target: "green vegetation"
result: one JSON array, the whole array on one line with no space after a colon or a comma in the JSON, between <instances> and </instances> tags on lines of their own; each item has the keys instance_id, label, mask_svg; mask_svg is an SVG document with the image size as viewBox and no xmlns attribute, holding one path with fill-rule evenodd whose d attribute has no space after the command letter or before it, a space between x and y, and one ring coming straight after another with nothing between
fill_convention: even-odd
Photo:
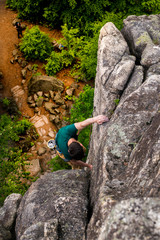
<instances>
[{"instance_id":1,"label":"green vegetation","mask_svg":"<svg viewBox=\"0 0 160 240\"><path fill-rule=\"evenodd\" d=\"M42 33L40 33L37 27L27 31L22 41L21 49L24 53L26 58L39 59L43 61L47 58L47 63L45 67L47 75L54 75L58 71L65 67L74 65L74 69L78 70L79 79L85 79L89 80L95 78L97 61L97 54L99 30L107 22L113 22L118 29L121 29L123 25L123 19L130 15L155 14L159 14L160 8L160 2L153 0L117 0L113 1L105 0L97 0L93 1L89 0L56 0L52 1L46 0L37 0L33 1L29 0L7 0L7 6L18 11L18 15L20 18L29 20L35 23L43 23L54 28L62 28L64 38L59 41L66 47L62 49L61 53L57 52L51 52L51 46L49 40L41 37Z\"/></svg>"},{"instance_id":2,"label":"green vegetation","mask_svg":"<svg viewBox=\"0 0 160 240\"><path fill-rule=\"evenodd\" d=\"M96 21L102 21L107 12L111 12L116 14L122 12L129 15L134 14L138 15L144 13L149 14L153 13L158 14L160 10L160 2L155 0L117 0L113 1L105 0L93 0L95 1L87 0L56 0L52 1L46 0L37 0L33 1L29 0L7 0L7 6L8 6L15 10L16 8L18 11L19 17L23 19L28 19L34 22L43 22L47 23L54 28L61 27L61 25L67 24L69 28L72 27L81 29L82 31L86 31L86 30L90 24Z\"/></svg>"},{"instance_id":3,"label":"green vegetation","mask_svg":"<svg viewBox=\"0 0 160 240\"><path fill-rule=\"evenodd\" d=\"M115 99L114 102L117 107L120 101L120 99Z\"/></svg>"},{"instance_id":4,"label":"green vegetation","mask_svg":"<svg viewBox=\"0 0 160 240\"><path fill-rule=\"evenodd\" d=\"M70 112L71 114L71 116L69 120L71 124L77 122L83 121L88 118L91 117L92 117L93 107L93 101L94 93L94 89L92 88L88 85L86 85L83 90L85 90L84 91L80 93L78 98L74 98L74 102L73 107L72 107ZM91 131L90 126L88 126L80 132L78 139L79 141L83 143L83 145L87 148L89 144L90 137L90 133Z\"/></svg>"},{"instance_id":5,"label":"green vegetation","mask_svg":"<svg viewBox=\"0 0 160 240\"><path fill-rule=\"evenodd\" d=\"M30 59L34 60L38 59L42 61L44 61L51 53L53 47L49 38L48 35L43 32L41 32L38 26L35 26L30 29L30 30L27 28L20 44L20 50L23 52L26 59Z\"/></svg>"},{"instance_id":6,"label":"green vegetation","mask_svg":"<svg viewBox=\"0 0 160 240\"><path fill-rule=\"evenodd\" d=\"M52 171L55 171L65 169L71 169L71 166L68 164L57 155L55 158L51 159L52 160L48 163L50 168L51 168Z\"/></svg>"},{"instance_id":7,"label":"green vegetation","mask_svg":"<svg viewBox=\"0 0 160 240\"><path fill-rule=\"evenodd\" d=\"M28 185L24 183L22 184L23 179L29 179L29 173L24 170L24 166L26 159L27 161L27 156L23 151L22 147L20 144L20 136L22 135L26 135L27 133L32 127L31 123L27 120L25 119L18 121L16 119L12 119L9 115L5 114L0 116L0 147L1 145L0 152L0 205L2 204L4 200L9 194L14 193L19 193L24 194L28 187ZM33 142L31 142L32 146Z\"/></svg>"},{"instance_id":8,"label":"green vegetation","mask_svg":"<svg viewBox=\"0 0 160 240\"><path fill-rule=\"evenodd\" d=\"M83 44L82 39L82 37L78 37L79 30L78 29L74 29L72 28L69 30L66 24L63 26L62 27L62 33L64 37L58 41L63 47L62 46L61 52L57 52L53 51L51 54L51 56L47 59L47 63L45 67L46 72L48 75L52 75L56 74L56 72L60 71L62 68L70 66L75 62L78 56L78 52L81 48Z\"/></svg>"}]
</instances>

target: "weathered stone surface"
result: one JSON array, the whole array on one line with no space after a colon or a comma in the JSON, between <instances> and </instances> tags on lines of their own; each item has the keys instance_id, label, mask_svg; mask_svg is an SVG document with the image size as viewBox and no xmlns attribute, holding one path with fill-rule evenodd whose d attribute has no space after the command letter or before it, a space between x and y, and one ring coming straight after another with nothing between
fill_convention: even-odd
<instances>
[{"instance_id":1,"label":"weathered stone surface","mask_svg":"<svg viewBox=\"0 0 160 240\"><path fill-rule=\"evenodd\" d=\"M26 79L27 71L27 69L22 69L21 72L23 78Z\"/></svg>"},{"instance_id":2,"label":"weathered stone surface","mask_svg":"<svg viewBox=\"0 0 160 240\"><path fill-rule=\"evenodd\" d=\"M147 67L148 67L159 62L160 62L160 46L158 46L151 44L147 44L147 45L144 50L141 57L141 65Z\"/></svg>"},{"instance_id":3,"label":"weathered stone surface","mask_svg":"<svg viewBox=\"0 0 160 240\"><path fill-rule=\"evenodd\" d=\"M0 239L3 240L8 240L12 238L10 230L13 228L13 225L16 219L16 216L19 205L22 198L23 197L19 194L14 194L14 193L10 195L5 199L3 207L0 208Z\"/></svg>"},{"instance_id":4,"label":"weathered stone surface","mask_svg":"<svg viewBox=\"0 0 160 240\"><path fill-rule=\"evenodd\" d=\"M43 103L44 99L43 97L38 97L36 101L36 103L37 107L41 107Z\"/></svg>"},{"instance_id":5,"label":"weathered stone surface","mask_svg":"<svg viewBox=\"0 0 160 240\"><path fill-rule=\"evenodd\" d=\"M18 49L14 49L12 53L13 56L15 57L18 53Z\"/></svg>"},{"instance_id":6,"label":"weathered stone surface","mask_svg":"<svg viewBox=\"0 0 160 240\"><path fill-rule=\"evenodd\" d=\"M23 60L22 59L21 66L23 68L25 68L27 65L28 64L27 61ZM27 67L27 69L28 69L28 68Z\"/></svg>"},{"instance_id":7,"label":"weathered stone surface","mask_svg":"<svg viewBox=\"0 0 160 240\"><path fill-rule=\"evenodd\" d=\"M102 232L98 239L99 240L126 240L130 239L131 240L140 239L149 240L147 239L154 240L160 240L160 219L159 215L160 211L160 203L159 198L143 198L141 199L128 199L117 204L112 210L104 224Z\"/></svg>"},{"instance_id":8,"label":"weathered stone surface","mask_svg":"<svg viewBox=\"0 0 160 240\"><path fill-rule=\"evenodd\" d=\"M9 230L6 230L1 224L0 226L0 240L11 240L12 238L12 236Z\"/></svg>"},{"instance_id":9,"label":"weathered stone surface","mask_svg":"<svg viewBox=\"0 0 160 240\"><path fill-rule=\"evenodd\" d=\"M55 104L50 102L46 102L44 106L46 110L50 112L50 113L54 115L55 113L56 115L55 111L55 108L59 106Z\"/></svg>"},{"instance_id":10,"label":"weathered stone surface","mask_svg":"<svg viewBox=\"0 0 160 240\"><path fill-rule=\"evenodd\" d=\"M147 44L159 45L160 43L160 31L159 27L160 23L160 15L153 15L147 16L145 15L141 16L137 16L133 15L128 17L124 20L124 26L123 31L122 31L126 39L129 44L131 51L136 57L140 58Z\"/></svg>"},{"instance_id":11,"label":"weathered stone surface","mask_svg":"<svg viewBox=\"0 0 160 240\"><path fill-rule=\"evenodd\" d=\"M74 93L75 89L74 88L70 88L66 90L66 94L69 96L72 96Z\"/></svg>"},{"instance_id":12,"label":"weathered stone surface","mask_svg":"<svg viewBox=\"0 0 160 240\"><path fill-rule=\"evenodd\" d=\"M39 91L48 92L51 90L58 91L63 91L64 88L63 83L60 79L59 81L58 79L53 77L47 76L41 75L43 76L36 76L31 78L28 85L28 89L30 94L32 94Z\"/></svg>"},{"instance_id":13,"label":"weathered stone surface","mask_svg":"<svg viewBox=\"0 0 160 240\"><path fill-rule=\"evenodd\" d=\"M160 182L160 177L159 173L160 161L160 113L158 113L151 122L148 122L149 128L144 133L139 141L137 145L133 145L134 148L130 156L130 160L127 168L125 176L126 186L125 192L123 194L124 198L131 197L137 197L142 196L149 197L160 196L160 188L159 190ZM120 178L124 180L124 175Z\"/></svg>"},{"instance_id":14,"label":"weathered stone surface","mask_svg":"<svg viewBox=\"0 0 160 240\"><path fill-rule=\"evenodd\" d=\"M40 156L46 153L47 149L44 147L40 147L37 152L38 155Z\"/></svg>"},{"instance_id":15,"label":"weathered stone surface","mask_svg":"<svg viewBox=\"0 0 160 240\"><path fill-rule=\"evenodd\" d=\"M30 176L37 176L41 171L40 162L39 164L39 159L34 159L30 161L25 162L27 163L25 166L25 170L29 172L30 172Z\"/></svg>"},{"instance_id":16,"label":"weathered stone surface","mask_svg":"<svg viewBox=\"0 0 160 240\"><path fill-rule=\"evenodd\" d=\"M18 212L18 216L16 222L16 230L17 240L21 239L26 240L31 238L36 240L47 239L53 238L50 239L80 240L82 239L85 232L86 223L87 215L87 204L88 206L87 193L88 185L87 174L82 170L71 170L69 171L59 171L52 173L46 174L39 179L32 185L24 196L21 202Z\"/></svg>"},{"instance_id":17,"label":"weathered stone surface","mask_svg":"<svg viewBox=\"0 0 160 240\"><path fill-rule=\"evenodd\" d=\"M60 93L57 93L54 98L54 101L57 103L55 104L62 105L64 104L64 100L61 95Z\"/></svg>"},{"instance_id":18,"label":"weathered stone surface","mask_svg":"<svg viewBox=\"0 0 160 240\"><path fill-rule=\"evenodd\" d=\"M115 100L119 98L122 91L127 83L128 79L131 74L135 64L135 57L130 55L128 46L125 40L119 30L115 27L113 23L108 23L100 30L98 56L96 82L95 89L94 106L97 110L97 112L106 113L107 111L107 115L111 115L113 110L114 110L116 105ZM102 79L99 82L98 79ZM101 99L101 102L98 100Z\"/></svg>"},{"instance_id":19,"label":"weathered stone surface","mask_svg":"<svg viewBox=\"0 0 160 240\"><path fill-rule=\"evenodd\" d=\"M109 48L108 44L112 44L114 38L118 36L122 39L120 34L116 31L112 31L111 39L108 35L111 25L108 23L102 28L99 40L98 61L96 80L95 85L94 110L94 115L104 114L108 115L111 109L112 103L114 98L110 97L113 93L117 96L117 90L122 89L119 95L120 103L114 109L112 106L112 113L110 118L110 122L104 124L100 126L94 125L93 127L88 158L88 162L93 165L90 188L91 204L93 208L93 213L88 226L87 233L87 239L97 240L102 230L102 226L109 215L114 205L119 201L123 199L128 199L132 197L141 198L145 196L160 197L158 187L160 182L159 175L159 168L158 159L160 159L159 150L159 126L160 120L159 116L160 102L160 70L159 63L150 66L145 75L141 66L135 66L127 77L123 85L116 77L112 82L108 80L104 83L104 76L108 76L111 67L109 64L105 65L104 62L114 46ZM117 55L120 56L120 50L117 46L116 52L112 57L112 67L114 62L119 65L119 62L116 63ZM116 68L116 64L109 77L109 78L114 79L111 77ZM108 43L104 44L107 35L108 36ZM143 239L148 239L144 231ZM109 239L114 239L112 234ZM149 239L153 238L152 233ZM105 51L105 56L101 53ZM141 239L140 235L137 239Z\"/></svg>"},{"instance_id":20,"label":"weathered stone surface","mask_svg":"<svg viewBox=\"0 0 160 240\"><path fill-rule=\"evenodd\" d=\"M131 76L130 80L123 93L121 97L121 100L128 96L137 89L139 88L137 87L140 87L143 82L144 77L144 73L143 68L142 66L135 66L134 70Z\"/></svg>"}]
</instances>

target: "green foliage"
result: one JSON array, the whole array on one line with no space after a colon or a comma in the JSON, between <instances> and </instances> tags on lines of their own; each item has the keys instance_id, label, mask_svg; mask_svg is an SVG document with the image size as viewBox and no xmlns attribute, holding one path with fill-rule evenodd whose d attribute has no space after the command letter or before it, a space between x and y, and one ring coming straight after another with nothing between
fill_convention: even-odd
<instances>
[{"instance_id":1,"label":"green foliage","mask_svg":"<svg viewBox=\"0 0 160 240\"><path fill-rule=\"evenodd\" d=\"M43 32L41 32L38 26L35 26L30 29L30 30L27 28L20 44L20 50L23 52L26 59L38 59L42 61L44 61L51 53L53 47L49 38L48 35Z\"/></svg>"},{"instance_id":2,"label":"green foliage","mask_svg":"<svg viewBox=\"0 0 160 240\"><path fill-rule=\"evenodd\" d=\"M6 6L11 8L12 10L16 10L17 8L17 1L15 0L7 0L6 2Z\"/></svg>"},{"instance_id":3,"label":"green foliage","mask_svg":"<svg viewBox=\"0 0 160 240\"><path fill-rule=\"evenodd\" d=\"M35 1L29 0L14 0L14 2L18 2L16 4L18 12L18 17L24 19L28 19L33 22L40 21L41 21L44 9L45 3L47 1L43 0L33 0Z\"/></svg>"},{"instance_id":4,"label":"green foliage","mask_svg":"<svg viewBox=\"0 0 160 240\"><path fill-rule=\"evenodd\" d=\"M3 201L9 194L14 193L19 193L24 194L28 186L26 184L22 184L22 179L25 178L29 178L28 173L25 172L23 167L25 162L27 158L26 154L22 153L22 150L18 147L19 146L15 143L19 141L19 134L25 134L25 133L31 126L31 124L26 120L17 121L12 119L11 118L10 116L5 114L0 116L0 171L0 206L3 202Z\"/></svg>"},{"instance_id":5,"label":"green foliage","mask_svg":"<svg viewBox=\"0 0 160 240\"><path fill-rule=\"evenodd\" d=\"M147 1L141 1L142 7L143 7L143 11L149 13L149 14L153 13L155 14L159 14L160 10L160 2L156 0L149 0Z\"/></svg>"},{"instance_id":6,"label":"green foliage","mask_svg":"<svg viewBox=\"0 0 160 240\"><path fill-rule=\"evenodd\" d=\"M22 120L17 122L14 128L14 129L17 134L17 135L24 134L25 134L27 130L31 128L32 124L32 123L25 119Z\"/></svg>"},{"instance_id":7,"label":"green foliage","mask_svg":"<svg viewBox=\"0 0 160 240\"><path fill-rule=\"evenodd\" d=\"M7 107L10 105L10 100L8 98L4 98L3 101L3 105Z\"/></svg>"},{"instance_id":8,"label":"green foliage","mask_svg":"<svg viewBox=\"0 0 160 240\"><path fill-rule=\"evenodd\" d=\"M28 19L35 22L39 21L40 22L47 22L51 26L55 28L65 24L66 23L69 27L79 28L82 32L85 28L85 26L96 21L103 21L103 19L105 12L114 12L115 14L120 13L127 15L136 14L134 15L145 14L159 14L160 6L160 2L155 0L117 0L113 1L105 0L56 0L52 1L46 0L7 0L6 4L13 9L18 9L19 17L23 19Z\"/></svg>"},{"instance_id":9,"label":"green foliage","mask_svg":"<svg viewBox=\"0 0 160 240\"><path fill-rule=\"evenodd\" d=\"M52 76L54 75L63 68L63 66L61 62L61 57L59 53L53 51L50 56L47 60L47 65L46 63L45 68L47 75Z\"/></svg>"},{"instance_id":10,"label":"green foliage","mask_svg":"<svg viewBox=\"0 0 160 240\"><path fill-rule=\"evenodd\" d=\"M38 69L38 64L33 64L32 66L32 70L37 71Z\"/></svg>"},{"instance_id":11,"label":"green foliage","mask_svg":"<svg viewBox=\"0 0 160 240\"><path fill-rule=\"evenodd\" d=\"M79 48L80 50L82 46L82 37L78 37L79 30L78 29L74 29L72 28L69 30L66 24L63 26L62 27L62 33L64 37L57 42L63 46L61 52L57 52L53 51L51 54L51 56L47 59L47 63L45 67L46 73L49 75L54 75L63 68L66 67L70 66L75 62L78 55Z\"/></svg>"},{"instance_id":12,"label":"green foliage","mask_svg":"<svg viewBox=\"0 0 160 240\"><path fill-rule=\"evenodd\" d=\"M51 159L52 160L48 163L50 168L51 168L52 171L55 171L65 169L71 169L71 166L68 164L57 155L55 158Z\"/></svg>"},{"instance_id":13,"label":"green foliage","mask_svg":"<svg viewBox=\"0 0 160 240\"><path fill-rule=\"evenodd\" d=\"M79 94L79 97L74 99L74 103L72 108L71 109L70 113L71 115L70 120L69 120L71 124L76 122L80 122L92 116L93 109L93 105L94 89L92 88L88 85L86 85L83 90L84 91ZM89 144L90 132L91 131L90 126L86 128L80 133L78 138L81 143L87 148Z\"/></svg>"},{"instance_id":14,"label":"green foliage","mask_svg":"<svg viewBox=\"0 0 160 240\"><path fill-rule=\"evenodd\" d=\"M120 99L115 99L114 102L117 107L120 101Z\"/></svg>"}]
</instances>

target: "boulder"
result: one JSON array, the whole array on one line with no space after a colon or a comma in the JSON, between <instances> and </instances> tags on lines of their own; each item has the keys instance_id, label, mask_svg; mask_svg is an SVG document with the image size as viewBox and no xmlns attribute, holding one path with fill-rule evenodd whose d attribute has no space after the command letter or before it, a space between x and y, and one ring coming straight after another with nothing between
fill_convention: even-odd
<instances>
[{"instance_id":1,"label":"boulder","mask_svg":"<svg viewBox=\"0 0 160 240\"><path fill-rule=\"evenodd\" d=\"M16 234L17 240L21 240L34 239L32 240L51 239L82 240L84 236L87 219L87 209L88 201L87 197L88 183L88 178L86 172L82 170L62 170L52 173L46 174L39 179L34 183L32 185L24 196L21 202L18 212L16 223Z\"/></svg>"},{"instance_id":2,"label":"boulder","mask_svg":"<svg viewBox=\"0 0 160 240\"><path fill-rule=\"evenodd\" d=\"M62 81L54 77L41 75L42 76L35 76L30 79L28 86L29 94L32 95L34 93L39 91L48 92L51 90L56 91L60 91L61 93L64 89L64 86Z\"/></svg>"},{"instance_id":3,"label":"boulder","mask_svg":"<svg viewBox=\"0 0 160 240\"><path fill-rule=\"evenodd\" d=\"M34 159L30 161L26 161L25 170L29 172L30 174L30 176L37 176L41 171L40 162L39 164L39 159Z\"/></svg>"},{"instance_id":4,"label":"boulder","mask_svg":"<svg viewBox=\"0 0 160 240\"><path fill-rule=\"evenodd\" d=\"M160 44L160 31L159 27L160 21L160 15L151 15L147 16L145 15L141 16L137 16L133 15L128 17L124 20L124 27L122 31L122 32L130 47L132 54L133 54L139 59L140 59L143 52L147 45L155 45L155 46ZM152 54L151 52L148 54ZM143 53L143 57L144 59L144 55Z\"/></svg>"},{"instance_id":5,"label":"boulder","mask_svg":"<svg viewBox=\"0 0 160 240\"><path fill-rule=\"evenodd\" d=\"M23 69L21 70L21 74L24 80L25 78L26 80L27 70L28 69Z\"/></svg>"},{"instance_id":6,"label":"boulder","mask_svg":"<svg viewBox=\"0 0 160 240\"><path fill-rule=\"evenodd\" d=\"M123 36L119 30L115 27L113 23L107 23L100 31L99 41L98 45L99 45L98 55L97 72L96 77L95 92L94 101L95 111L103 113L107 113L108 116L110 116L114 110L116 105L115 100L120 98L120 96L124 89L128 81L129 76L131 75L135 65L135 60L136 60L134 56L130 55L128 46ZM101 81L98 80L101 78Z\"/></svg>"},{"instance_id":7,"label":"boulder","mask_svg":"<svg viewBox=\"0 0 160 240\"><path fill-rule=\"evenodd\" d=\"M51 114L55 114L55 108L56 108L59 106L54 103L48 102L47 101L44 105L45 109L51 113Z\"/></svg>"},{"instance_id":8,"label":"boulder","mask_svg":"<svg viewBox=\"0 0 160 240\"><path fill-rule=\"evenodd\" d=\"M14 193L10 195L5 199L3 207L0 208L0 239L3 240L8 240L12 239L12 237L11 230L13 229L16 218L17 212L20 202L22 198L23 197L19 194L16 194Z\"/></svg>"},{"instance_id":9,"label":"boulder","mask_svg":"<svg viewBox=\"0 0 160 240\"><path fill-rule=\"evenodd\" d=\"M40 147L37 152L38 155L40 156L46 153L47 149L44 147Z\"/></svg>"},{"instance_id":10,"label":"boulder","mask_svg":"<svg viewBox=\"0 0 160 240\"><path fill-rule=\"evenodd\" d=\"M36 103L37 107L41 107L43 103L44 99L43 97L38 97L36 101Z\"/></svg>"},{"instance_id":11,"label":"boulder","mask_svg":"<svg viewBox=\"0 0 160 240\"><path fill-rule=\"evenodd\" d=\"M144 50L141 56L141 65L148 68L148 67L152 66L152 65L157 63L160 62L160 46L157 46L153 44L147 44L147 45Z\"/></svg>"},{"instance_id":12,"label":"boulder","mask_svg":"<svg viewBox=\"0 0 160 240\"><path fill-rule=\"evenodd\" d=\"M66 94L69 96L73 96L75 89L74 88L70 88L66 90Z\"/></svg>"},{"instance_id":13,"label":"boulder","mask_svg":"<svg viewBox=\"0 0 160 240\"><path fill-rule=\"evenodd\" d=\"M64 104L64 100L59 92L55 95L54 100L56 103L56 104L60 105L63 105Z\"/></svg>"}]
</instances>

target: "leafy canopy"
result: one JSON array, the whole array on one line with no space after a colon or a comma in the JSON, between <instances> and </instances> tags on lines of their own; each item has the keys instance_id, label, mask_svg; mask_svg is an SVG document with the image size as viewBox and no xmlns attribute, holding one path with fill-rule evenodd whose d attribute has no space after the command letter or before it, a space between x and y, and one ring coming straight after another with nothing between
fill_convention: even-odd
<instances>
[{"instance_id":1,"label":"leafy canopy","mask_svg":"<svg viewBox=\"0 0 160 240\"><path fill-rule=\"evenodd\" d=\"M41 31L40 30L38 26L35 26L30 29L30 30L27 28L20 44L20 50L23 52L26 59L38 59L42 61L43 61L48 57L49 57L53 48L50 40L47 34Z\"/></svg>"}]
</instances>

